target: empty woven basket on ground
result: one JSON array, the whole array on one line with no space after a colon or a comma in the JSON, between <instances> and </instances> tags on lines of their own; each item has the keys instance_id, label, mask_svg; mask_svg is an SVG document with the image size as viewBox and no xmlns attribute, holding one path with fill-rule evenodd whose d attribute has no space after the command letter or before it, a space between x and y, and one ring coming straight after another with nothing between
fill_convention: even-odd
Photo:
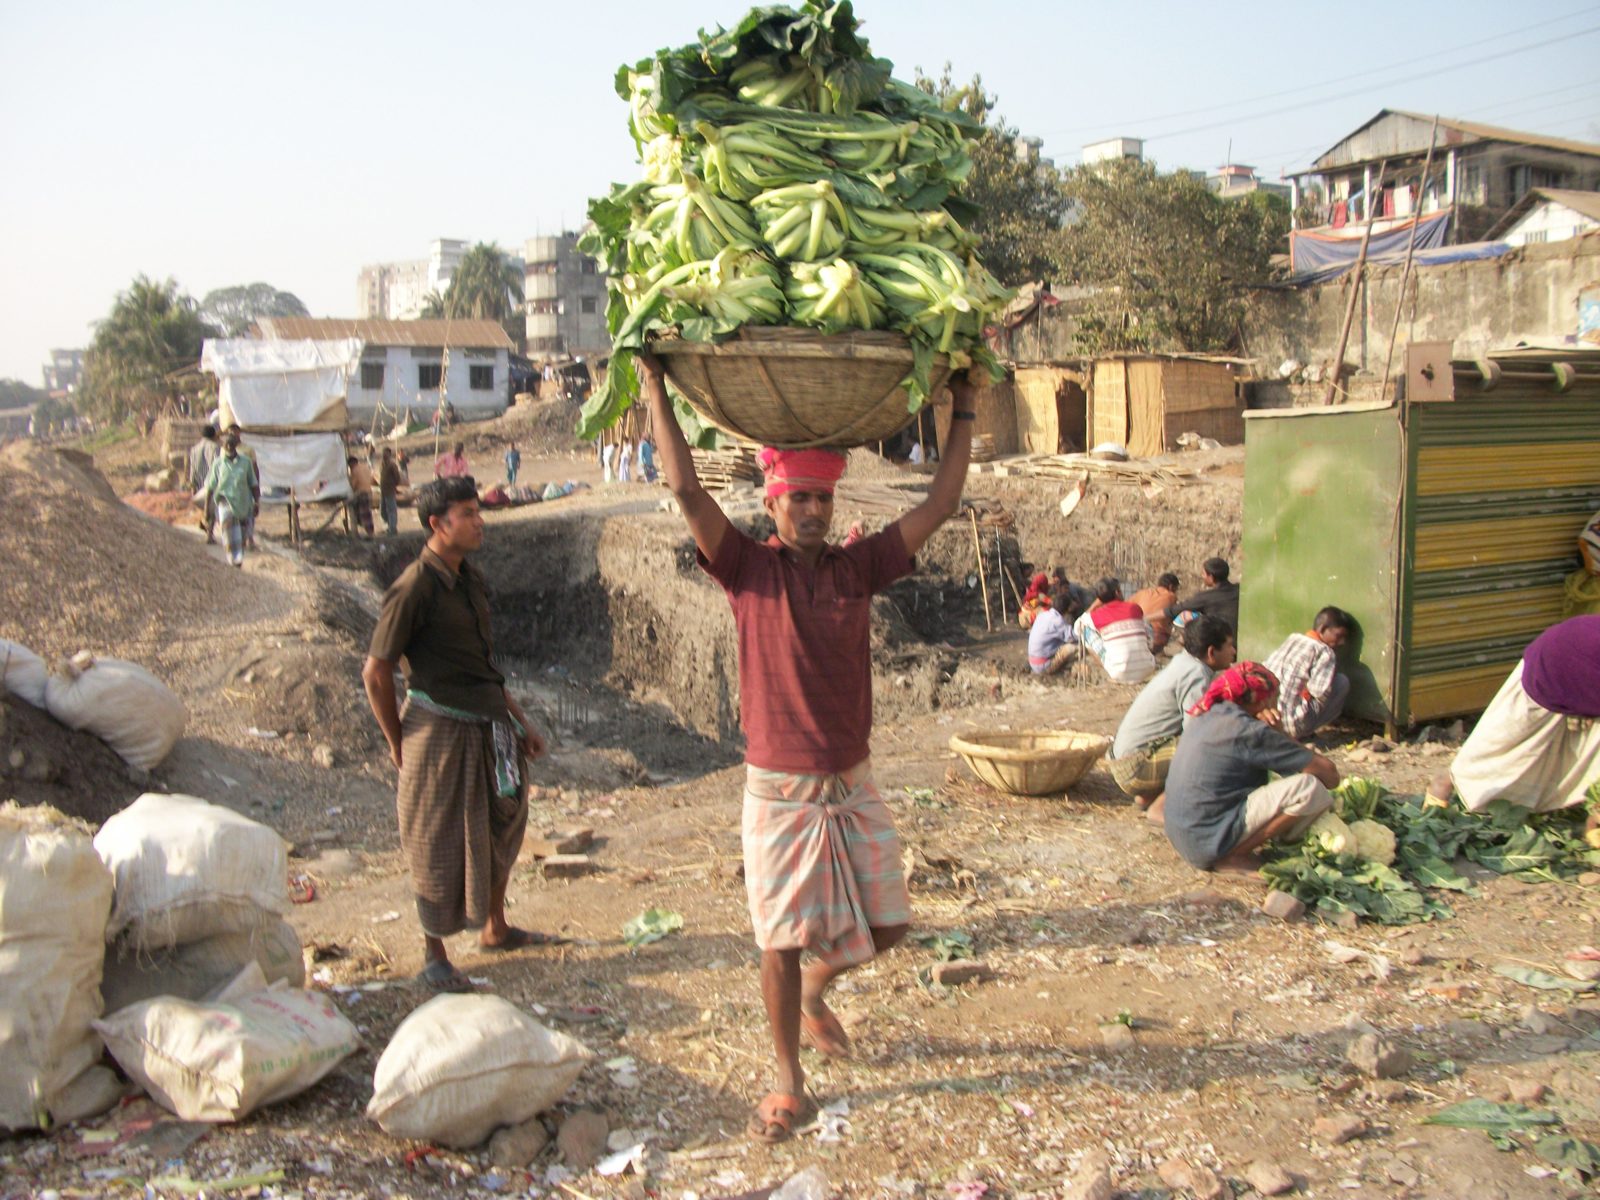
<instances>
[{"instance_id":1,"label":"empty woven basket on ground","mask_svg":"<svg viewBox=\"0 0 1600 1200\"><path fill-rule=\"evenodd\" d=\"M744 327L733 340L715 344L662 339L651 346L672 382L699 414L720 429L752 441L781 448L861 446L891 437L911 421L906 392L899 384L912 367L913 353L907 337L891 332L859 331L829 335L795 327ZM948 362L941 357L933 368L930 393L936 395L949 376Z\"/></svg>"},{"instance_id":2,"label":"empty woven basket on ground","mask_svg":"<svg viewBox=\"0 0 1600 1200\"><path fill-rule=\"evenodd\" d=\"M1017 732L977 731L951 737L949 743L982 781L1002 791L1022 795L1045 795L1062 793L1079 781L1108 749L1111 741L1103 736L1069 731L1031 731Z\"/></svg>"}]
</instances>

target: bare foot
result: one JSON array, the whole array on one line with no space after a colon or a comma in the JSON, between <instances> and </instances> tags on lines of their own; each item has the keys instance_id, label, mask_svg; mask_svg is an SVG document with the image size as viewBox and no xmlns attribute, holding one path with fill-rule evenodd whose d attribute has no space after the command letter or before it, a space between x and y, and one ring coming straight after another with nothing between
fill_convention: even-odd
<instances>
[{"instance_id":1,"label":"bare foot","mask_svg":"<svg viewBox=\"0 0 1600 1200\"><path fill-rule=\"evenodd\" d=\"M847 1058L850 1051L850 1039L838 1019L822 1000L818 1000L814 1004L808 1003L802 1006L802 1029L820 1053L829 1058Z\"/></svg>"},{"instance_id":2,"label":"bare foot","mask_svg":"<svg viewBox=\"0 0 1600 1200\"><path fill-rule=\"evenodd\" d=\"M1241 853L1235 852L1217 861L1212 868L1217 873L1248 875L1255 875L1262 866L1262 860L1259 855L1252 852Z\"/></svg>"},{"instance_id":3,"label":"bare foot","mask_svg":"<svg viewBox=\"0 0 1600 1200\"><path fill-rule=\"evenodd\" d=\"M1150 822L1164 826L1165 793L1155 798L1145 811L1145 816Z\"/></svg>"}]
</instances>

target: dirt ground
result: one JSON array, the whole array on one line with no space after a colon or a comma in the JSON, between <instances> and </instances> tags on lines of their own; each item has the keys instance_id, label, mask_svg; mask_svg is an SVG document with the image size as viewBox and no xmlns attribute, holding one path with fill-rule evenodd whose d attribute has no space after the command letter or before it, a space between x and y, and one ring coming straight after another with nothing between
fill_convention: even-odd
<instances>
[{"instance_id":1,"label":"dirt ground","mask_svg":"<svg viewBox=\"0 0 1600 1200\"><path fill-rule=\"evenodd\" d=\"M148 1180L179 1174L197 1182L280 1168L271 1196L750 1197L815 1164L842 1197L1057 1197L1087 1154L1104 1153L1124 1200L1205 1194L1173 1185L1171 1159L1216 1172L1221 1196L1252 1197L1251 1164L1278 1163L1306 1197L1498 1198L1588 1195L1524 1149L1502 1152L1482 1133L1422 1123L1456 1100L1535 1095L1577 1136L1600 1141L1600 1002L1576 992L1537 992L1494 971L1505 962L1558 972L1566 952L1599 941L1595 884L1528 885L1478 872L1478 896L1456 898L1454 918L1400 929L1281 923L1261 914L1259 882L1191 871L1096 767L1067 797L1021 798L986 789L948 749L950 735L980 729L1067 728L1110 735L1135 691L1087 674L1043 681L1026 674L1022 632L985 626L983 592L1003 619L1000 576L1060 564L1077 580L1114 572L1138 583L1170 567L1189 585L1212 553L1237 560L1242 457L1236 449L1182 458L1200 477L1150 497L1134 485L1094 484L1071 517L1060 515L1061 485L976 472L969 481L985 566L980 578L971 520L952 521L921 555L920 570L875 605L875 773L915 859L913 940L840 981L836 1005L856 1044L851 1060L804 1059L824 1116L790 1144L755 1147L742 1126L769 1081L769 1052L739 865L740 758L731 618L657 486L600 484L592 457L571 453L555 420L518 413L462 432L480 479L493 479L505 440L518 436L526 478L577 478L593 486L564 500L491 514L482 564L493 587L497 636L518 695L552 742L536 769L530 830L591 827L595 870L580 879L551 879L527 856L509 890L514 921L573 939L567 946L495 956L458 937L451 954L482 985L583 1041L597 1056L548 1122L584 1107L605 1112L619 1148L643 1142L645 1175L563 1174L553 1147L524 1170L494 1166L484 1151L434 1151L386 1136L364 1117L375 1062L397 1024L429 995L411 982L422 952L393 823L393 773L360 693L359 666L382 588L420 548L420 531L367 543L330 531L294 554L283 546L281 515L268 512L260 549L236 572L196 535L111 502L87 472L46 459L0 458L0 633L53 658L88 648L146 662L186 699L190 730L149 781L8 700L2 739L56 771L49 781L3 780L25 802L50 801L95 821L152 786L202 795L273 825L293 846L292 869L315 879L317 899L292 910L315 980L359 1026L366 1046L313 1090L228 1127L150 1120L148 1101L55 1133L0 1140L0 1197L178 1195ZM1345 723L1327 741L1341 768L1415 791L1450 750L1436 741L1362 751L1374 729ZM857 455L836 518L876 527L916 496L925 476ZM1345 1061L1347 1044L1369 1029L1411 1052L1416 1065L1399 1081L1366 1079ZM950 989L926 981L938 952L916 939L965 934L992 977ZM149 447L124 441L98 458L118 491L130 492L155 463ZM682 931L634 951L622 943L623 922L657 905L683 915ZM741 525L762 528L753 491L725 498ZM1358 1120L1360 1135L1333 1145L1319 1119Z\"/></svg>"}]
</instances>

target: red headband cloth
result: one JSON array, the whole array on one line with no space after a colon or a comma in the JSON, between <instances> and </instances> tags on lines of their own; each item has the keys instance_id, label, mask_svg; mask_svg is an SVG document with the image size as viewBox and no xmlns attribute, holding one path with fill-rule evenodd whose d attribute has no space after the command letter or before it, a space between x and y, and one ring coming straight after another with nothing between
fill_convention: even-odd
<instances>
[{"instance_id":1,"label":"red headband cloth","mask_svg":"<svg viewBox=\"0 0 1600 1200\"><path fill-rule=\"evenodd\" d=\"M1049 582L1047 576L1041 572L1033 576L1023 598L1024 603L1031 601L1047 591Z\"/></svg>"},{"instance_id":2,"label":"red headband cloth","mask_svg":"<svg viewBox=\"0 0 1600 1200\"><path fill-rule=\"evenodd\" d=\"M832 491L846 469L846 457L837 451L820 449L780 450L772 447L764 447L756 459L765 476L765 493L774 496L793 491Z\"/></svg>"},{"instance_id":3,"label":"red headband cloth","mask_svg":"<svg viewBox=\"0 0 1600 1200\"><path fill-rule=\"evenodd\" d=\"M1279 689L1277 677L1262 664L1246 660L1216 675L1201 700L1187 710L1189 715L1197 716L1210 710L1214 704L1222 701L1251 702L1258 697L1270 697L1276 695Z\"/></svg>"}]
</instances>

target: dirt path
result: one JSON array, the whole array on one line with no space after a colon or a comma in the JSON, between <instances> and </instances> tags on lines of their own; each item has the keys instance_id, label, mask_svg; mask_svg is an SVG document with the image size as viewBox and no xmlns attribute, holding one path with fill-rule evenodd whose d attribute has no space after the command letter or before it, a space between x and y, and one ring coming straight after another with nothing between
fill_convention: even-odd
<instances>
[{"instance_id":1,"label":"dirt path","mask_svg":"<svg viewBox=\"0 0 1600 1200\"><path fill-rule=\"evenodd\" d=\"M305 560L269 552L252 557L214 623L150 649L190 704L196 721L158 781L238 807L281 830L318 886L317 900L292 910L316 978L359 1026L367 1046L310 1093L161 1153L105 1157L84 1129L0 1142L0 1195L131 1195L158 1172L211 1180L264 1165L286 1172L274 1195L311 1197L492 1195L736 1197L817 1164L844 1197L1054 1197L1085 1154L1108 1154L1121 1197L1182 1196L1158 1172L1173 1157L1217 1172L1239 1198L1252 1162L1279 1163L1310 1196L1478 1198L1578 1196L1525 1148L1500 1153L1482 1133L1421 1124L1426 1115L1467 1097L1541 1096L1575 1136L1600 1141L1600 1001L1529 989L1493 971L1505 961L1555 970L1572 947L1600 942L1598 888L1483 878L1450 920L1396 930L1280 923L1259 913L1260 884L1190 871L1097 769L1067 798L1008 798L977 785L946 745L962 729L1061 727L1109 734L1135 691L1103 682L1038 681L1020 672L1021 633L981 634L981 609L970 594L956 609L970 638L900 645L902 667L881 673L874 767L906 841L922 858L912 883L917 935L966 935L993 978L947 990L923 981L937 950L914 941L841 981L838 1006L857 1047L848 1063L805 1055L812 1091L832 1109L819 1128L773 1150L749 1144L741 1129L768 1080L768 1051L739 864L740 768L669 687L626 684L621 650L591 665L611 686L578 690L569 667L530 640L514 680L553 733L554 754L537 769L533 827L592 827L596 871L578 880L546 880L533 859L520 864L509 894L514 920L575 939L570 946L497 957L459 937L451 952L485 986L586 1042L597 1056L560 1108L595 1107L650 1146L648 1179L577 1174L558 1190L550 1151L527 1172L495 1168L482 1151L407 1157L420 1148L385 1136L363 1116L376 1058L401 1019L428 996L409 982L422 953L393 827L393 774L373 736L355 676L386 553L340 543ZM491 516L491 537L596 539L595 561L635 562L638 593L724 621L719 596L682 563L681 536L647 534L659 495L597 490L586 498ZM1022 556L1088 575L1108 569L1119 514L1138 501L1108 489L1103 530L1050 522L1056 495L1003 479L976 489L1013 507ZM1190 537L1237 487L1225 477L1174 508L1152 555L1203 557L1214 545ZM1412 1052L1416 1066L1399 1082L1368 1080L1345 1063L1346 1044L1368 1028ZM1345 728L1335 759L1403 790L1415 787L1439 760L1427 747L1401 747L1374 763L1351 763L1342 742L1371 731ZM622 923L653 905L683 914L683 932L634 952L621 943ZM515 574L590 570L518 549ZM548 622L556 593L527 593L513 619ZM1323 1118L1359 1121L1360 1135L1332 1145ZM912 679L920 659L941 680L928 692ZM1341 963L1328 941L1372 955ZM955 538L932 559L958 569Z\"/></svg>"}]
</instances>

